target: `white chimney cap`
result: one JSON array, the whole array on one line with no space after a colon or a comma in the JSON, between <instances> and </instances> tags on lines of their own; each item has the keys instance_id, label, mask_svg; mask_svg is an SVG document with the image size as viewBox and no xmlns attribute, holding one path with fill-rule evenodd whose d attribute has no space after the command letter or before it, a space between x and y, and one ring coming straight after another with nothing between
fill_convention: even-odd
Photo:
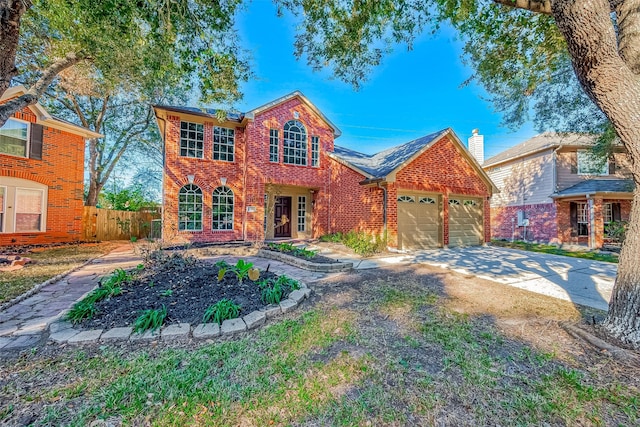
<instances>
[{"instance_id":1,"label":"white chimney cap","mask_svg":"<svg viewBox=\"0 0 640 427\"><path fill-rule=\"evenodd\" d=\"M474 135L478 135L479 131L480 130L476 128L472 130L472 134Z\"/></svg>"}]
</instances>

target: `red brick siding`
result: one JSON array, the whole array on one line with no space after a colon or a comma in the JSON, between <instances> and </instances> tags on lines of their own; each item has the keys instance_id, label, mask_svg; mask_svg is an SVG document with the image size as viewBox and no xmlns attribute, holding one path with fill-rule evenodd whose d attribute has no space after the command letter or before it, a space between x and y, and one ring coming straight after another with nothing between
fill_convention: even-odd
<instances>
[{"instance_id":1,"label":"red brick siding","mask_svg":"<svg viewBox=\"0 0 640 427\"><path fill-rule=\"evenodd\" d=\"M530 224L526 229L526 240L542 242L549 242L557 238L558 226L556 219L556 205L552 203L541 204L518 206L496 207L491 209L491 228L492 238L511 240L512 238L516 240L524 240L525 227L518 227L517 220L518 211L523 210L529 220Z\"/></svg>"},{"instance_id":2,"label":"red brick siding","mask_svg":"<svg viewBox=\"0 0 640 427\"><path fill-rule=\"evenodd\" d=\"M572 231L570 215L570 202L566 201L556 201L557 218L556 220L558 233L555 242L552 238L551 242L578 244L589 244L588 236L571 236ZM602 203L620 203L621 211L621 221L628 221L630 216L631 204L631 200L611 199L604 199L596 198L594 201L594 206L596 234L596 246L601 247L604 241L603 231ZM586 198L584 200L578 202L586 202Z\"/></svg>"},{"instance_id":3,"label":"red brick siding","mask_svg":"<svg viewBox=\"0 0 640 427\"><path fill-rule=\"evenodd\" d=\"M383 200L384 194L382 189L374 187L366 187L359 184L365 177L352 169L334 161L331 176L331 201L330 226L331 232L347 232L351 230L360 231L375 235L383 235Z\"/></svg>"},{"instance_id":4,"label":"red brick siding","mask_svg":"<svg viewBox=\"0 0 640 427\"><path fill-rule=\"evenodd\" d=\"M0 245L38 244L60 242L79 241L82 236L84 155L85 146L83 137L55 129L45 127L43 134L43 147L42 160L22 158L0 154L0 176L19 178L46 184L48 188L47 196L48 202L46 217L46 232L32 233L0 233ZM36 122L36 116L26 108L13 116L31 122Z\"/></svg>"},{"instance_id":5,"label":"red brick siding","mask_svg":"<svg viewBox=\"0 0 640 427\"><path fill-rule=\"evenodd\" d=\"M324 152L333 150L333 130L299 99L295 98L260 113L244 128L236 127L234 162L224 162L212 160L212 131L214 124L202 121L205 125L204 159L178 157L180 116L174 114L167 117L165 182L164 187L164 229L165 237L176 236L186 240L215 242L237 240L264 240L264 197L266 184L298 186L314 190L313 198L315 203L311 225L313 237L328 233L328 209L329 205L328 190L330 181L329 160ZM283 127L286 122L294 119L294 112L298 113L298 120L305 125L308 139L308 161L310 162L311 136L318 136L320 144L320 167L287 165L269 162L269 129L279 129L279 156L282 161L283 147ZM176 232L177 222L177 195L180 188L187 182L187 175L195 175L194 183L202 187L204 198L203 232ZM211 231L211 192L219 185L221 176L227 178L227 186L233 190L235 195L234 218L234 230L225 232ZM256 212L246 213L246 206L255 206Z\"/></svg>"}]
</instances>

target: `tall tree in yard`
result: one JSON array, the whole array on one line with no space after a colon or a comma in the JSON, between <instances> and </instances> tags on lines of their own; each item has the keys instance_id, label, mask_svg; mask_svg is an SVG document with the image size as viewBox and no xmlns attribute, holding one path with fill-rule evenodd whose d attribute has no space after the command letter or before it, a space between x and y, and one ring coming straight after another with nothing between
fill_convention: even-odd
<instances>
[{"instance_id":1,"label":"tall tree in yard","mask_svg":"<svg viewBox=\"0 0 640 427\"><path fill-rule=\"evenodd\" d=\"M532 111L536 113L538 123L558 125L568 130L604 130L603 125L612 127L615 132L604 133L616 135L630 154L635 191L627 237L620 258L617 277L605 325L608 333L640 349L640 256L640 0L356 0L345 2L327 2L323 0L279 0L279 7L287 9L302 20L296 40L296 55L305 57L313 68L333 67L336 76L357 86L372 66L378 65L393 43L405 43L410 47L415 37L426 27L435 30L445 22L457 29L465 42L465 59L471 63L476 72L474 76L493 95L494 105L511 121L517 125ZM591 100L600 112L589 106ZM583 92L578 94L573 88L581 88Z\"/></svg>"}]
</instances>

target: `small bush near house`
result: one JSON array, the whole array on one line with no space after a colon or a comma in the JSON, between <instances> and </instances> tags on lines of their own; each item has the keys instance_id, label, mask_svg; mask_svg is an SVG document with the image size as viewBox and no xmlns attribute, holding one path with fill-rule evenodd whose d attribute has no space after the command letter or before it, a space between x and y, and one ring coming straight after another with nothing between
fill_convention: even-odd
<instances>
[{"instance_id":1,"label":"small bush near house","mask_svg":"<svg viewBox=\"0 0 640 427\"><path fill-rule=\"evenodd\" d=\"M615 242L619 243L623 243L625 239L627 227L628 227L628 222L624 221L613 221L605 226L605 236Z\"/></svg>"},{"instance_id":2,"label":"small bush near house","mask_svg":"<svg viewBox=\"0 0 640 427\"><path fill-rule=\"evenodd\" d=\"M230 319L237 318L241 310L241 306L230 300L225 298L212 305L206 309L203 318L203 322L206 323L211 322L221 324L225 320Z\"/></svg>"},{"instance_id":3,"label":"small bush near house","mask_svg":"<svg viewBox=\"0 0 640 427\"><path fill-rule=\"evenodd\" d=\"M386 238L379 235L372 236L374 235L362 232L350 231L346 233L337 233L321 236L320 241L329 242L341 243L350 248L356 253L365 257L381 252L386 248Z\"/></svg>"}]
</instances>

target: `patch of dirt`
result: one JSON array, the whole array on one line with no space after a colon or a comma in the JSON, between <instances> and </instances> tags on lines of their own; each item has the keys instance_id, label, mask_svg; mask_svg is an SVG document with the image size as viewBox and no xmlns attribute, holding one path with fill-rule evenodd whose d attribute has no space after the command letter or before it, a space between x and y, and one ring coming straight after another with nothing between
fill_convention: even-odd
<instances>
[{"instance_id":1,"label":"patch of dirt","mask_svg":"<svg viewBox=\"0 0 640 427\"><path fill-rule=\"evenodd\" d=\"M142 311L149 309L161 309L164 305L168 312L163 325L183 322L193 324L201 323L206 309L222 299L228 299L241 306L240 317L265 306L261 299L262 291L258 284L262 280L276 279L278 275L267 271L261 271L258 279L254 282L247 277L240 281L232 268L228 268L219 282L218 275L221 267L215 264L177 253L168 256L159 253L157 258L145 264L142 270L133 270L134 280L121 284L122 294L97 302L96 306L98 313L91 319L81 322L78 326L83 329L107 329L117 327L132 326ZM284 285L282 300L293 290Z\"/></svg>"}]
</instances>

